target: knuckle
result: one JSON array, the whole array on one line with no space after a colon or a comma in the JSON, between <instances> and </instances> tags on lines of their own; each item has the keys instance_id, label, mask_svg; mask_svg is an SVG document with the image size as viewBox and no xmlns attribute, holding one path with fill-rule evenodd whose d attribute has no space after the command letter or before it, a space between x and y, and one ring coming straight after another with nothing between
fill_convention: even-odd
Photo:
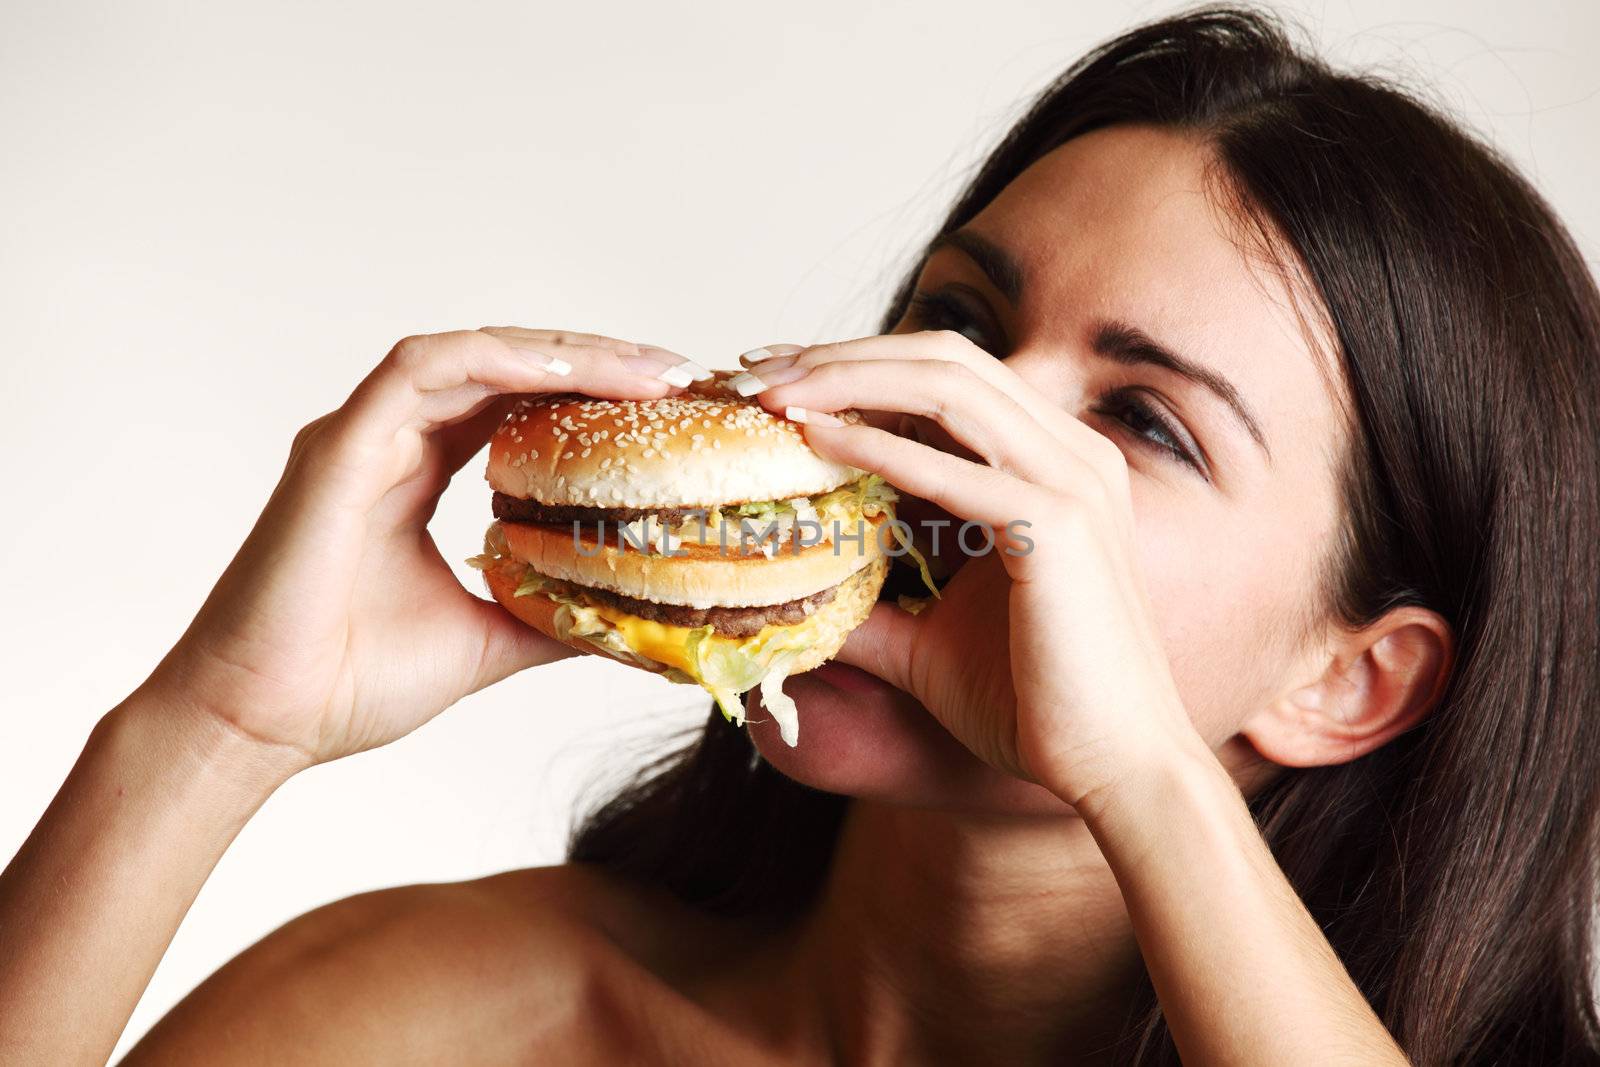
<instances>
[{"instance_id":1,"label":"knuckle","mask_svg":"<svg viewBox=\"0 0 1600 1067\"><path fill-rule=\"evenodd\" d=\"M349 436L341 431L341 409L322 415L306 424L297 431L292 441L284 473L289 475L299 471L312 471L324 468L343 452L342 438Z\"/></svg>"},{"instance_id":2,"label":"knuckle","mask_svg":"<svg viewBox=\"0 0 1600 1067\"><path fill-rule=\"evenodd\" d=\"M975 396L974 391L982 386L978 378L969 368L958 363L942 359L928 361L925 365L914 368L925 395L927 414L940 422L953 416L965 400Z\"/></svg>"},{"instance_id":3,"label":"knuckle","mask_svg":"<svg viewBox=\"0 0 1600 1067\"><path fill-rule=\"evenodd\" d=\"M810 346L801 353L797 362L803 363L814 367L826 364L835 364L843 348L843 343L835 341L822 343Z\"/></svg>"},{"instance_id":4,"label":"knuckle","mask_svg":"<svg viewBox=\"0 0 1600 1067\"><path fill-rule=\"evenodd\" d=\"M956 358L967 353L973 346L971 340L964 334L948 327L935 330L927 331L928 339L947 351L947 358Z\"/></svg>"},{"instance_id":5,"label":"knuckle","mask_svg":"<svg viewBox=\"0 0 1600 1067\"><path fill-rule=\"evenodd\" d=\"M551 332L551 339L554 344L569 347L612 347L622 343L616 339L597 334L575 331L559 330Z\"/></svg>"},{"instance_id":6,"label":"knuckle","mask_svg":"<svg viewBox=\"0 0 1600 1067\"><path fill-rule=\"evenodd\" d=\"M413 370L424 361L428 345L426 335L410 335L398 340L384 360L390 367L403 372Z\"/></svg>"},{"instance_id":7,"label":"knuckle","mask_svg":"<svg viewBox=\"0 0 1600 1067\"><path fill-rule=\"evenodd\" d=\"M1113 467L1125 466L1120 446L1108 435L1096 432L1086 436L1086 450L1098 470L1106 471Z\"/></svg>"},{"instance_id":8,"label":"knuckle","mask_svg":"<svg viewBox=\"0 0 1600 1067\"><path fill-rule=\"evenodd\" d=\"M975 388L980 384L976 374L962 363L942 359L933 361L924 369L940 388L948 390L966 390Z\"/></svg>"},{"instance_id":9,"label":"knuckle","mask_svg":"<svg viewBox=\"0 0 1600 1067\"><path fill-rule=\"evenodd\" d=\"M813 383L827 389L839 389L847 384L853 371L853 365L845 362L825 362L817 365L801 378L784 386L775 387L775 390L802 383Z\"/></svg>"},{"instance_id":10,"label":"knuckle","mask_svg":"<svg viewBox=\"0 0 1600 1067\"><path fill-rule=\"evenodd\" d=\"M1093 432L1088 439L1089 464L1098 477L1098 483L1102 488L1120 493L1129 488L1129 473L1126 458L1120 446L1108 436Z\"/></svg>"},{"instance_id":11,"label":"knuckle","mask_svg":"<svg viewBox=\"0 0 1600 1067\"><path fill-rule=\"evenodd\" d=\"M320 435L332 416L330 412L318 417L301 427L296 433L291 443L291 453L298 453L308 449Z\"/></svg>"}]
</instances>

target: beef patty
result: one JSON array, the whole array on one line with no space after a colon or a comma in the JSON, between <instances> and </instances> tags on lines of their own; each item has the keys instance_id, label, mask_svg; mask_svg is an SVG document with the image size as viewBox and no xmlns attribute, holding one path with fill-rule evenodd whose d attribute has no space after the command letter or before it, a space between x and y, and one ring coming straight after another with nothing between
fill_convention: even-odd
<instances>
[{"instance_id":1,"label":"beef patty","mask_svg":"<svg viewBox=\"0 0 1600 1067\"><path fill-rule=\"evenodd\" d=\"M566 596L580 597L650 621L688 628L710 625L717 634L730 637L755 636L766 624L792 625L802 622L819 607L831 601L839 588L837 584L805 597L778 604L743 607L722 607L700 608L684 605L665 604L628 596L608 590L551 579L550 590Z\"/></svg>"},{"instance_id":2,"label":"beef patty","mask_svg":"<svg viewBox=\"0 0 1600 1067\"><path fill-rule=\"evenodd\" d=\"M655 516L665 524L675 526L699 516L703 517L709 514L709 508L649 508L595 507L545 504L534 500L516 498L498 491L493 493L492 504L494 517L501 520L520 523L569 525L575 521L583 525L595 525L602 521L612 524L633 522L647 515Z\"/></svg>"}]
</instances>

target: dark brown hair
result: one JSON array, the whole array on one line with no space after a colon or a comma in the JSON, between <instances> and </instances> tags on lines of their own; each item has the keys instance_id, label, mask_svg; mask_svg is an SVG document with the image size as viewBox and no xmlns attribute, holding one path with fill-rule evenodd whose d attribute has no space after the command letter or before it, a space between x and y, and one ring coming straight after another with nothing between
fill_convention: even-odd
<instances>
[{"instance_id":1,"label":"dark brown hair","mask_svg":"<svg viewBox=\"0 0 1600 1067\"><path fill-rule=\"evenodd\" d=\"M1344 532L1326 551L1327 608L1347 626L1365 625L1397 605L1416 604L1441 613L1456 634L1456 664L1438 705L1421 727L1349 764L1284 774L1251 803L1274 854L1361 989L1416 1063L1600 1063L1591 980L1600 763L1600 297L1572 241L1543 200L1493 151L1403 91L1374 78L1336 72L1297 48L1269 15L1212 7L1136 29L1088 54L1048 87L981 166L938 231L959 229L1032 162L1069 139L1102 127L1140 122L1190 131L1212 144L1236 208L1296 265L1334 338L1355 429L1343 460ZM713 714L700 734L590 816L575 834L570 857L669 888L687 901L718 911L783 920L808 907L825 875L847 801L791 782L754 757L748 738ZM1127 1063L1178 1062L1150 989L1143 1017L1122 1045ZM881 326L890 331L905 313L917 270L900 284Z\"/></svg>"}]
</instances>

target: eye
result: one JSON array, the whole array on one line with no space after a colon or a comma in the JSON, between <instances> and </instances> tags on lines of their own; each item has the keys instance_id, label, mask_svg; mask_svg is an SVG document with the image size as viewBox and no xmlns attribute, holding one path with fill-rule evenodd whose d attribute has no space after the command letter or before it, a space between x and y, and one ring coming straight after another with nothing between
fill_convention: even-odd
<instances>
[{"instance_id":1,"label":"eye","mask_svg":"<svg viewBox=\"0 0 1600 1067\"><path fill-rule=\"evenodd\" d=\"M947 288L936 292L917 291L911 296L909 304L910 319L920 328L930 330L950 330L966 336L973 344L999 358L1004 358L1006 344L996 329L986 328L984 313L971 310Z\"/></svg>"},{"instance_id":2,"label":"eye","mask_svg":"<svg viewBox=\"0 0 1600 1067\"><path fill-rule=\"evenodd\" d=\"M1093 411L1115 419L1140 441L1193 468L1203 476L1208 476L1204 465L1197 457L1199 450L1185 431L1138 393L1127 390L1117 390L1107 395Z\"/></svg>"}]
</instances>

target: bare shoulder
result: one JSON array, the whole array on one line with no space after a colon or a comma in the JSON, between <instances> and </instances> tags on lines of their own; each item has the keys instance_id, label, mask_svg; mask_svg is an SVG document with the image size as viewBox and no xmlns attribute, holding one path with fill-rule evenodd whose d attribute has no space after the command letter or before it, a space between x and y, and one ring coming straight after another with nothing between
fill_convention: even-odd
<instances>
[{"instance_id":1,"label":"bare shoulder","mask_svg":"<svg viewBox=\"0 0 1600 1067\"><path fill-rule=\"evenodd\" d=\"M559 1049L564 1062L604 1062L626 1055L630 1029L617 1013L675 999L672 986L651 963L674 954L667 941L682 938L696 920L688 914L662 913L672 906L582 867L562 866L510 872L471 882L406 886L348 897L298 917L236 957L193 991L130 1054L125 1064L203 1062L208 1064L410 1062L534 1062Z\"/></svg>"}]
</instances>

